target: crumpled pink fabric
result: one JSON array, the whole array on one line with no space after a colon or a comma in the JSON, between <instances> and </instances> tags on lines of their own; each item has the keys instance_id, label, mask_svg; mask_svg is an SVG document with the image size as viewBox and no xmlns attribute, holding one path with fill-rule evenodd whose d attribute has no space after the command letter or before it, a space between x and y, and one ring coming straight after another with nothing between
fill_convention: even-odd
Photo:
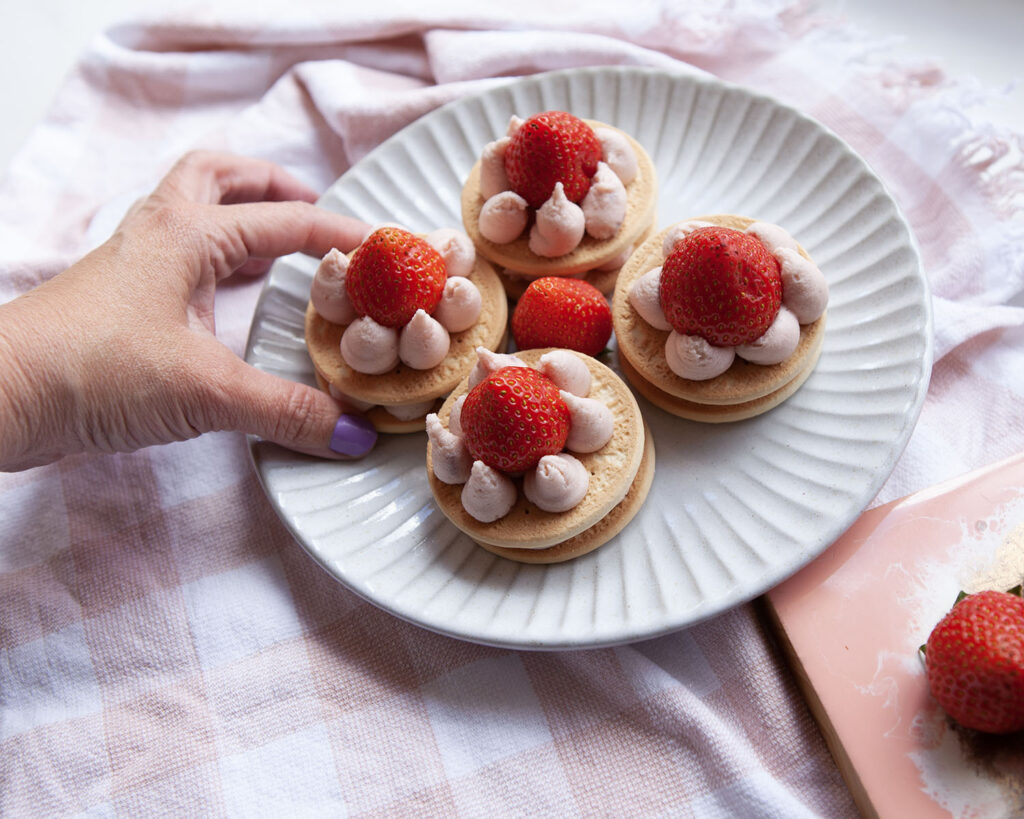
<instances>
[{"instance_id":1,"label":"crumpled pink fabric","mask_svg":"<svg viewBox=\"0 0 1024 819\"><path fill-rule=\"evenodd\" d=\"M755 604L744 605L678 633L615 649L540 654L488 648L440 637L389 616L342 588L307 557L271 509L253 473L242 436L225 433L127 455L69 458L59 464L0 478L0 814L16 816L89 813L204 815L539 815L854 816L854 804ZM970 115L978 90L943 75L879 59L880 48L796 3L562 3L522 0L508 7L453 0L414 5L307 3L208 3L187 15L124 23L93 42L0 182L0 298L7 300L54 275L108 235L125 209L191 147L224 149L274 160L322 190L381 141L436 106L511 76L582 65L631 64L709 72L796 105L843 136L880 174L912 223L934 295L937 360L919 425L876 504L1024 449L1020 404L1024 369L1024 251L1018 134L1003 133ZM220 338L241 354L261 282L229 281L218 292L216 321Z\"/></svg>"}]
</instances>

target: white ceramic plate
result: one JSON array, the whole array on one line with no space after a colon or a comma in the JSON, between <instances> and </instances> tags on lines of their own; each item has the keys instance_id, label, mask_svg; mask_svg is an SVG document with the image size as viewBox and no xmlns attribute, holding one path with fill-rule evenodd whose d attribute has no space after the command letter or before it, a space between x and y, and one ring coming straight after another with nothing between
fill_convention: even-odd
<instances>
[{"instance_id":1,"label":"white ceramic plate","mask_svg":"<svg viewBox=\"0 0 1024 819\"><path fill-rule=\"evenodd\" d=\"M557 108L616 125L635 136L650 152L660 177L658 226L703 213L734 212L776 222L788 228L815 257L831 285L826 341L816 370L794 397L762 417L729 425L703 425L672 417L640 401L655 438L657 465L654 484L640 515L614 540L584 558L554 566L527 566L503 560L477 547L437 510L425 474L425 435L384 436L370 457L351 464L314 460L253 440L253 459L272 504L307 551L339 581L382 608L433 631L487 644L549 649L606 645L648 638L686 626L761 593L826 549L874 497L906 444L923 402L931 366L931 314L928 290L909 228L881 182L846 144L819 124L777 102L715 80L635 68L594 68L532 76L456 102L426 115L374 150L333 185L321 205L374 222L396 221L417 230L460 225L460 185L485 142L504 134L509 116ZM316 261L296 255L275 263L258 305L246 355L251 364L312 385L314 376L303 343L303 314Z\"/></svg>"}]
</instances>

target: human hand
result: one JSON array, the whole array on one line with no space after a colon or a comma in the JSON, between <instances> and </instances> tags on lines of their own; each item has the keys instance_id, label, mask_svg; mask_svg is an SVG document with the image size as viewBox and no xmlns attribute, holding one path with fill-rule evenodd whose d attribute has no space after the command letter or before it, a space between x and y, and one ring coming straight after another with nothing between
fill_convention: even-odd
<instances>
[{"instance_id":1,"label":"human hand","mask_svg":"<svg viewBox=\"0 0 1024 819\"><path fill-rule=\"evenodd\" d=\"M314 207L315 194L272 163L212 152L193 152L179 161L151 194L134 206L108 241L56 277L0 308L0 468L10 471L43 464L76 452L121 452L195 437L206 431L234 430L257 435L297 451L328 457L361 456L377 441L372 425L318 389L281 379L247 365L213 335L215 284L234 273L250 275L264 273L273 258L297 251L320 257L333 247L346 251L356 246L370 228L367 224Z\"/></svg>"}]
</instances>

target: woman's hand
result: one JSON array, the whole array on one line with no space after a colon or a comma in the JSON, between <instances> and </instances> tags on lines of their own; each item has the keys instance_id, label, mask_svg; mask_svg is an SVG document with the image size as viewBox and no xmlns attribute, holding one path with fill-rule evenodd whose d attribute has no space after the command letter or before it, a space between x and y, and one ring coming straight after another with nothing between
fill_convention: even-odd
<instances>
[{"instance_id":1,"label":"woman's hand","mask_svg":"<svg viewBox=\"0 0 1024 819\"><path fill-rule=\"evenodd\" d=\"M250 275L264 273L273 258L298 251L319 257L335 246L347 252L364 237L369 225L314 207L315 194L270 162L198 151L181 159L150 196L133 206L110 240L49 282L0 307L0 468L11 471L50 462L70 453L129 451L151 445L191 438L211 430L233 430L252 433L297 451L328 457L364 455L376 443L376 432L362 416L341 413L345 408L320 390L278 378L249 366L214 337L215 284L236 272Z\"/></svg>"}]
</instances>

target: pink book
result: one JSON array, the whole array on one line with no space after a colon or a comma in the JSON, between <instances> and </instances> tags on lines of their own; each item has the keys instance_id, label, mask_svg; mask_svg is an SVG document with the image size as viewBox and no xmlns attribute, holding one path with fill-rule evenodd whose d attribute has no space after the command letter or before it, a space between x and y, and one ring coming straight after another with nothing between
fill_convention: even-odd
<instances>
[{"instance_id":1,"label":"pink book","mask_svg":"<svg viewBox=\"0 0 1024 819\"><path fill-rule=\"evenodd\" d=\"M964 730L952 723L930 697L919 647L955 600L959 590L1008 589L1024 580L1024 454L864 513L845 534L818 559L766 595L767 606L813 712L863 815L887 817L1024 817L1024 734L996 737Z\"/></svg>"}]
</instances>

